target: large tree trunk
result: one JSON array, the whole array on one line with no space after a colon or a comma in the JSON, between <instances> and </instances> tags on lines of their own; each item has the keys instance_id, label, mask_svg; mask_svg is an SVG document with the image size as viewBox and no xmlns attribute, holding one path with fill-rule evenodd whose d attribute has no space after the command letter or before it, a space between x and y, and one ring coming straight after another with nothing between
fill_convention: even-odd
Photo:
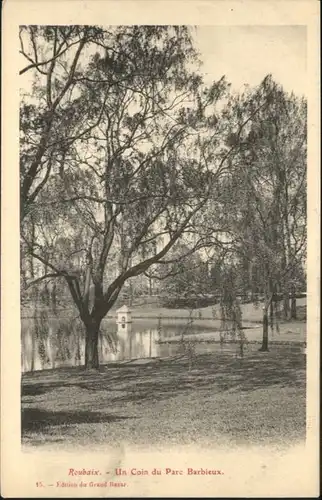
<instances>
[{"instance_id":1,"label":"large tree trunk","mask_svg":"<svg viewBox=\"0 0 322 500\"><path fill-rule=\"evenodd\" d=\"M95 369L99 369L98 345L99 331L100 325L100 321L92 320L86 324L86 328L85 351L85 370Z\"/></svg>"}]
</instances>

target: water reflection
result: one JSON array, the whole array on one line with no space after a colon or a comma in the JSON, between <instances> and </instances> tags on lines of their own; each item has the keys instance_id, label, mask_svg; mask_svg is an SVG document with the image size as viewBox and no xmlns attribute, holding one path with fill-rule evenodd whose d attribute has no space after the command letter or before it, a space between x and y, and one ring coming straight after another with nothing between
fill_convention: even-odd
<instances>
[{"instance_id":1,"label":"water reflection","mask_svg":"<svg viewBox=\"0 0 322 500\"><path fill-rule=\"evenodd\" d=\"M85 356L85 333L82 323L76 318L66 318L50 317L41 314L35 318L22 318L21 353L21 363L23 372L62 367L83 365ZM162 333L160 333L157 320L139 320L123 325L111 320L103 320L99 343L99 357L102 364L107 362L129 360L141 358L172 356L178 352L181 346L170 344L160 344L156 342L162 335L162 339L175 335L180 335L186 328L186 321L180 321L162 324ZM195 324L193 329L205 331L206 326ZM209 346L203 345L197 349L209 350Z\"/></svg>"},{"instance_id":2,"label":"water reflection","mask_svg":"<svg viewBox=\"0 0 322 500\"><path fill-rule=\"evenodd\" d=\"M159 355L158 350L158 344L154 341L158 340L158 333L156 328L149 328L147 327L143 330L137 331L131 322L126 324L118 324L115 330L112 329L110 324L109 334L102 332L100 336L100 363L111 361L129 360L139 358L155 357Z\"/></svg>"}]
</instances>

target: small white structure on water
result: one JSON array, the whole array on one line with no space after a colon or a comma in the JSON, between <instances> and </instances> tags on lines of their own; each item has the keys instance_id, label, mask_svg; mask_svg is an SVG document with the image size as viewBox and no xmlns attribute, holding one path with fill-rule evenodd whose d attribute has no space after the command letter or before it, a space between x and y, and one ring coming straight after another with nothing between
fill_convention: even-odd
<instances>
[{"instance_id":1,"label":"small white structure on water","mask_svg":"<svg viewBox=\"0 0 322 500\"><path fill-rule=\"evenodd\" d=\"M127 351L127 347L129 344L130 353L128 354L131 359L131 338L132 326L131 312L129 308L125 305L116 311L117 334L118 340L118 345L123 358ZM130 343L127 341L130 340Z\"/></svg>"},{"instance_id":2,"label":"small white structure on water","mask_svg":"<svg viewBox=\"0 0 322 500\"><path fill-rule=\"evenodd\" d=\"M125 305L116 311L117 318L116 321L118 325L128 325L126 324L132 323L131 312L131 310Z\"/></svg>"}]
</instances>

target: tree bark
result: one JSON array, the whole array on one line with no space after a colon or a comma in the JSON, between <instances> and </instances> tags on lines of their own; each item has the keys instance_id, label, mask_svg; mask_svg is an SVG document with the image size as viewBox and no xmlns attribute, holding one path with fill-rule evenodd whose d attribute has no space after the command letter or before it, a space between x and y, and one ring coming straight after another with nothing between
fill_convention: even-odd
<instances>
[{"instance_id":1,"label":"tree bark","mask_svg":"<svg viewBox=\"0 0 322 500\"><path fill-rule=\"evenodd\" d=\"M56 282L54 282L53 285L51 295L52 306L54 314L57 314L57 301L56 290L57 290L56 286Z\"/></svg>"},{"instance_id":2,"label":"tree bark","mask_svg":"<svg viewBox=\"0 0 322 500\"><path fill-rule=\"evenodd\" d=\"M35 368L36 349L36 339L34 334L32 334L31 337L32 341L31 356L31 366L30 368L31 372L34 372Z\"/></svg>"},{"instance_id":3,"label":"tree bark","mask_svg":"<svg viewBox=\"0 0 322 500\"><path fill-rule=\"evenodd\" d=\"M289 310L290 312L289 303L289 293L288 291L284 293L283 306L284 319L286 319L286 321L289 317Z\"/></svg>"},{"instance_id":4,"label":"tree bark","mask_svg":"<svg viewBox=\"0 0 322 500\"><path fill-rule=\"evenodd\" d=\"M274 303L272 299L270 306L270 325L272 331L274 327Z\"/></svg>"},{"instance_id":5,"label":"tree bark","mask_svg":"<svg viewBox=\"0 0 322 500\"><path fill-rule=\"evenodd\" d=\"M100 322L96 321L91 321L86 324L86 329L85 352L85 369L87 370L94 369L99 370L98 342Z\"/></svg>"},{"instance_id":6,"label":"tree bark","mask_svg":"<svg viewBox=\"0 0 322 500\"><path fill-rule=\"evenodd\" d=\"M263 332L262 345L259 351L263 352L267 352L269 351L268 346L268 309L269 305L267 306L265 306L263 310Z\"/></svg>"},{"instance_id":7,"label":"tree bark","mask_svg":"<svg viewBox=\"0 0 322 500\"><path fill-rule=\"evenodd\" d=\"M290 315L291 319L297 319L296 301L296 295L295 290L292 290L291 303L291 313Z\"/></svg>"}]
</instances>

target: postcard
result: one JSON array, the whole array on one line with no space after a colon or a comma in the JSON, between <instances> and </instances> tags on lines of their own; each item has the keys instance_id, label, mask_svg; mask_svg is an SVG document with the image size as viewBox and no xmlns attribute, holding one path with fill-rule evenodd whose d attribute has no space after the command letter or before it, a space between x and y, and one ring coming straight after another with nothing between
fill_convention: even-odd
<instances>
[{"instance_id":1,"label":"postcard","mask_svg":"<svg viewBox=\"0 0 322 500\"><path fill-rule=\"evenodd\" d=\"M6 0L3 11L3 71L1 297L1 493L4 498L159 497L317 497L319 493L319 347L320 217L318 25L319 3L314 1L152 1L148 0L38 1Z\"/></svg>"}]
</instances>

